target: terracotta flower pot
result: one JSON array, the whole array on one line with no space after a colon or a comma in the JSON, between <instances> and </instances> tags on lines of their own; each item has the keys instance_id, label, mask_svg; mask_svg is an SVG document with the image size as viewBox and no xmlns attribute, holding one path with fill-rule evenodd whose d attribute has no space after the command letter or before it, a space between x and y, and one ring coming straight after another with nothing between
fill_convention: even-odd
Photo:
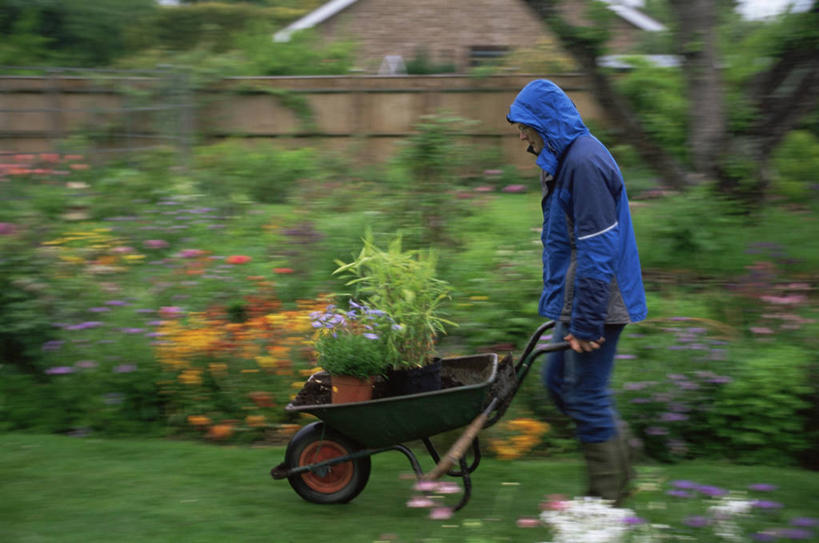
<instances>
[{"instance_id":1,"label":"terracotta flower pot","mask_svg":"<svg viewBox=\"0 0 819 543\"><path fill-rule=\"evenodd\" d=\"M372 378L360 379L356 377L340 375L333 375L331 378L331 402L335 404L367 401L372 398L373 385Z\"/></svg>"}]
</instances>

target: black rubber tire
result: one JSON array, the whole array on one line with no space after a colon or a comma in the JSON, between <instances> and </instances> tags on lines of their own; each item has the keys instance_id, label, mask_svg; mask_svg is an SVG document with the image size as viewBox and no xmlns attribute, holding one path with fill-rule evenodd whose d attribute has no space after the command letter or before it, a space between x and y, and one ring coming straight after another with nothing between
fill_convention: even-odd
<instances>
[{"instance_id":1,"label":"black rubber tire","mask_svg":"<svg viewBox=\"0 0 819 543\"><path fill-rule=\"evenodd\" d=\"M287 477L291 487L303 498L311 503L326 504L346 503L356 497L365 487L369 479L371 468L371 460L369 456L362 457L328 467L328 472L323 476L310 471ZM285 457L286 465L291 468L312 464L324 460L353 453L361 449L356 443L328 427L322 422L313 422L297 432L288 444Z\"/></svg>"}]
</instances>

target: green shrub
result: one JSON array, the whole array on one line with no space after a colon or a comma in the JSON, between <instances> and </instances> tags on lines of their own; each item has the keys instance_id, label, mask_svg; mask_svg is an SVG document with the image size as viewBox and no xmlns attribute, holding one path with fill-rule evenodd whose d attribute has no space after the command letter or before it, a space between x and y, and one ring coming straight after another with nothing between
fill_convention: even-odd
<instances>
[{"instance_id":1,"label":"green shrub","mask_svg":"<svg viewBox=\"0 0 819 543\"><path fill-rule=\"evenodd\" d=\"M204 193L217 199L249 199L256 202L267 203L281 203L286 201L300 179L312 179L318 175L316 152L309 148L294 150L284 150L271 144L245 144L241 142L228 141L199 148L196 153L196 176Z\"/></svg>"},{"instance_id":2,"label":"green shrub","mask_svg":"<svg viewBox=\"0 0 819 543\"><path fill-rule=\"evenodd\" d=\"M617 89L627 97L637 112L645 130L656 141L681 160L687 160L687 122L688 106L680 73L678 69L660 68L638 58L628 60L635 67L617 81Z\"/></svg>"},{"instance_id":3,"label":"green shrub","mask_svg":"<svg viewBox=\"0 0 819 543\"><path fill-rule=\"evenodd\" d=\"M355 44L339 40L325 45L313 30L305 30L294 33L287 42L274 42L270 34L259 30L238 36L235 44L248 60L255 75L281 76L286 75L335 75L348 73L354 65Z\"/></svg>"},{"instance_id":4,"label":"green shrub","mask_svg":"<svg viewBox=\"0 0 819 543\"><path fill-rule=\"evenodd\" d=\"M806 421L802 413L809 405L805 398L813 391L807 379L808 354L798 347L781 345L777 347L738 351L737 355L741 357L734 379L724 387L716 397L704 423L714 431L720 451L727 457L741 462L771 464L794 464L796 457L811 446L806 430Z\"/></svg>"},{"instance_id":5,"label":"green shrub","mask_svg":"<svg viewBox=\"0 0 819 543\"><path fill-rule=\"evenodd\" d=\"M641 261L644 269L661 269L688 270L699 274L723 276L741 273L750 260L745 253L745 245L737 241L746 239L746 218L742 218L733 204L716 194L708 187L696 187L684 193L667 197L660 202L636 208L633 214Z\"/></svg>"},{"instance_id":6,"label":"green shrub","mask_svg":"<svg viewBox=\"0 0 819 543\"><path fill-rule=\"evenodd\" d=\"M809 203L815 203L819 197L819 180L816 175L819 170L819 138L807 131L794 131L787 136L774 153L773 162L776 172L776 177L772 188L773 193L791 202L804 204Z\"/></svg>"}]
</instances>

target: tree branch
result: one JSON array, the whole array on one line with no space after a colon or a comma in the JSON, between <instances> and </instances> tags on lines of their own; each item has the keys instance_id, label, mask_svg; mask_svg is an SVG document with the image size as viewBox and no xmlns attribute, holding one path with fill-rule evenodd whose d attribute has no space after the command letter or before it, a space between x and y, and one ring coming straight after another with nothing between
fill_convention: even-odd
<instances>
[{"instance_id":1,"label":"tree branch","mask_svg":"<svg viewBox=\"0 0 819 543\"><path fill-rule=\"evenodd\" d=\"M558 37L566 50L574 57L585 73L589 75L593 94L613 124L619 128L626 141L633 145L642 158L661 176L667 185L678 190L683 189L690 184L687 174L676 160L660 146L656 144L643 128L636 113L614 88L609 77L598 64L598 57L601 55L603 44L595 38L600 34L584 32L568 23L558 12L555 0L524 0L541 17Z\"/></svg>"}]
</instances>

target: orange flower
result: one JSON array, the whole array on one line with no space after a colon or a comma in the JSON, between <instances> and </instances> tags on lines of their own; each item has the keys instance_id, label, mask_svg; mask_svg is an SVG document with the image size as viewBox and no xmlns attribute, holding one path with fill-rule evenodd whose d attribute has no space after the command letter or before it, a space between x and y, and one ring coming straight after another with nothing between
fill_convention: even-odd
<instances>
[{"instance_id":1,"label":"orange flower","mask_svg":"<svg viewBox=\"0 0 819 543\"><path fill-rule=\"evenodd\" d=\"M234 432L234 427L230 424L221 423L223 424L212 425L209 429L207 435L208 438L216 440L221 440L229 438Z\"/></svg>"},{"instance_id":2,"label":"orange flower","mask_svg":"<svg viewBox=\"0 0 819 543\"><path fill-rule=\"evenodd\" d=\"M211 421L208 417L200 415L191 415L187 417L188 423L194 426L200 427L209 425Z\"/></svg>"},{"instance_id":3,"label":"orange flower","mask_svg":"<svg viewBox=\"0 0 819 543\"><path fill-rule=\"evenodd\" d=\"M231 255L226 258L226 263L231 264L244 264L249 262L253 259L251 257L244 255Z\"/></svg>"},{"instance_id":4,"label":"orange flower","mask_svg":"<svg viewBox=\"0 0 819 543\"><path fill-rule=\"evenodd\" d=\"M280 268L275 268L274 267L273 272L279 274L291 274L295 272L292 268L284 267L278 267Z\"/></svg>"},{"instance_id":5,"label":"orange flower","mask_svg":"<svg viewBox=\"0 0 819 543\"><path fill-rule=\"evenodd\" d=\"M248 393L248 395L253 402L260 408L267 408L275 406L272 395L265 391L256 391Z\"/></svg>"},{"instance_id":6,"label":"orange flower","mask_svg":"<svg viewBox=\"0 0 819 543\"><path fill-rule=\"evenodd\" d=\"M245 420L246 424L251 427L260 427L265 425L266 421L265 417L262 415L248 415Z\"/></svg>"}]
</instances>

